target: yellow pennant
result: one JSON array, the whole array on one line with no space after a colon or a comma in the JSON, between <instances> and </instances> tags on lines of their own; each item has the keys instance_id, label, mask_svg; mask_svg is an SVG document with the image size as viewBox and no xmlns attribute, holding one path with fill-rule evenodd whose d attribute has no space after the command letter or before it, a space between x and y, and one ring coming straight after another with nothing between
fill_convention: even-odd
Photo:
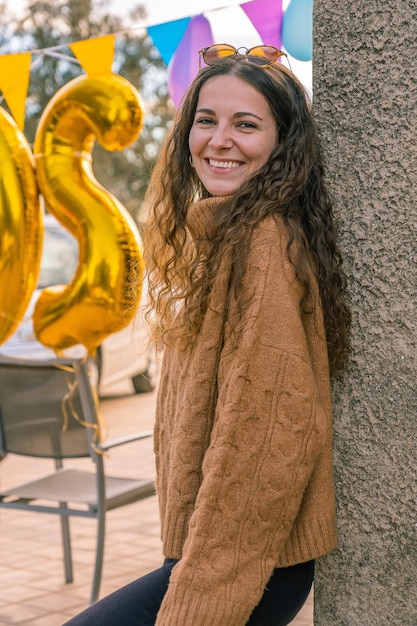
<instances>
[{"instance_id":1,"label":"yellow pennant","mask_svg":"<svg viewBox=\"0 0 417 626\"><path fill-rule=\"evenodd\" d=\"M89 39L69 44L70 49L79 61L85 72L89 75L99 73L111 73L114 56L115 39L115 35L106 35L106 36Z\"/></svg>"},{"instance_id":2,"label":"yellow pennant","mask_svg":"<svg viewBox=\"0 0 417 626\"><path fill-rule=\"evenodd\" d=\"M24 131L25 117L25 107L30 75L31 52L0 56L0 89L15 120L21 130Z\"/></svg>"}]
</instances>

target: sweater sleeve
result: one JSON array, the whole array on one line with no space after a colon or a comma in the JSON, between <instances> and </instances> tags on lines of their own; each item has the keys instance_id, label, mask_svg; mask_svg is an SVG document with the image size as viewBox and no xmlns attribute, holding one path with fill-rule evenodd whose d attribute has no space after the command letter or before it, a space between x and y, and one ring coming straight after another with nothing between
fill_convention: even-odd
<instances>
[{"instance_id":1,"label":"sweater sleeve","mask_svg":"<svg viewBox=\"0 0 417 626\"><path fill-rule=\"evenodd\" d=\"M258 228L253 238L243 289L243 313L235 332L228 332L220 360L218 375L218 396L214 428L203 465L203 477L182 558L173 571L168 589L157 618L156 626L244 626L261 597L291 530L320 449L323 436L324 411L319 398L300 304L302 291L287 257L285 233L270 223Z\"/></svg>"}]
</instances>

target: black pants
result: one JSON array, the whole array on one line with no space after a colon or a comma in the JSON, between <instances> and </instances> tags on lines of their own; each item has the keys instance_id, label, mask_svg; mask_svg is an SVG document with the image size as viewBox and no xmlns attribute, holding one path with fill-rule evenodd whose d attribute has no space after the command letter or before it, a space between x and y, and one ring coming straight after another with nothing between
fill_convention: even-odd
<instances>
[{"instance_id":1,"label":"black pants","mask_svg":"<svg viewBox=\"0 0 417 626\"><path fill-rule=\"evenodd\" d=\"M66 622L65 626L153 626L156 620L156 616L168 587L169 579L173 567L178 561L171 559L166 559L162 567L146 575L118 590L94 604L78 615ZM306 601L312 585L314 574L314 561L305 563L286 568L276 569L268 583L262 599L253 612L246 626L285 626L293 620Z\"/></svg>"}]
</instances>

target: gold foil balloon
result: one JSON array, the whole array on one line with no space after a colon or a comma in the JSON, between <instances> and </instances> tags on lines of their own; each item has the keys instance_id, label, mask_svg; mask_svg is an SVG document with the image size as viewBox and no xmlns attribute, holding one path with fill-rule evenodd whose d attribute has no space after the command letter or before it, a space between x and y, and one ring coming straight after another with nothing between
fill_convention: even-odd
<instances>
[{"instance_id":1,"label":"gold foil balloon","mask_svg":"<svg viewBox=\"0 0 417 626\"><path fill-rule=\"evenodd\" d=\"M34 160L29 146L24 136L12 118L4 109L0 108L0 343L4 342L15 331L25 312L37 283L40 264L43 224L34 169Z\"/></svg>"},{"instance_id":2,"label":"gold foil balloon","mask_svg":"<svg viewBox=\"0 0 417 626\"><path fill-rule=\"evenodd\" d=\"M80 77L71 81L52 98L40 121L34 147L38 183L48 209L79 241L79 264L71 284L44 289L38 301L33 316L35 334L43 344L58 351L79 343L84 344L92 356L106 336L123 328L132 320L139 304L143 274L142 246L136 225L120 202L98 183L93 174L91 153L96 139L106 150L122 150L137 138L143 125L143 111L139 94L130 83L118 75L106 73Z\"/></svg>"}]
</instances>

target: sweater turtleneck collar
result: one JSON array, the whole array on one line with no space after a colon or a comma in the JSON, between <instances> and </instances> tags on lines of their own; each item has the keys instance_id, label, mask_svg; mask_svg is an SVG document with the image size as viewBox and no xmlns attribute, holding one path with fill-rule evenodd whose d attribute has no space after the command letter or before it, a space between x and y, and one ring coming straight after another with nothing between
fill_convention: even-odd
<instances>
[{"instance_id":1,"label":"sweater turtleneck collar","mask_svg":"<svg viewBox=\"0 0 417 626\"><path fill-rule=\"evenodd\" d=\"M227 204L230 200L231 196L217 196L202 199L195 202L189 209L187 215L187 225L193 238L198 239L206 237L211 233L213 226L213 222L212 218L219 210L223 206Z\"/></svg>"}]
</instances>

